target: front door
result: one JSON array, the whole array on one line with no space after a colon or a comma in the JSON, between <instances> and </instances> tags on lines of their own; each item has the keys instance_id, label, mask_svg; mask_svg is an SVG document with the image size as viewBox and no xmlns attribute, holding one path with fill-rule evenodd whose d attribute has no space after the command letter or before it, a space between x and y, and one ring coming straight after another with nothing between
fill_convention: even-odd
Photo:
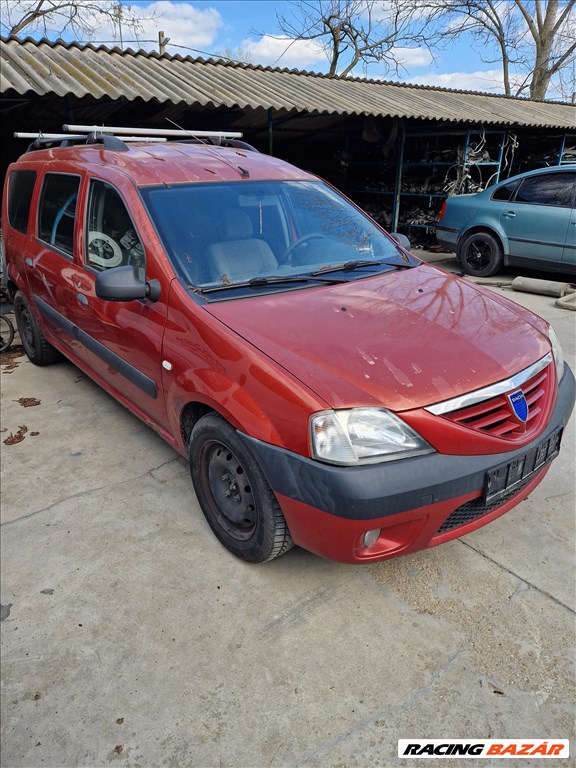
<instances>
[{"instance_id":1,"label":"front door","mask_svg":"<svg viewBox=\"0 0 576 768\"><path fill-rule=\"evenodd\" d=\"M120 302L102 300L96 296L95 283L99 271L119 266L133 265L144 280L152 271L152 277L158 278L150 254L136 228L125 201L119 191L107 182L92 179L89 185L86 205L84 233L84 258L76 273L76 287L78 302L76 320L83 349L83 357L98 379L120 399L130 405L145 422L163 429L166 424L165 402L162 386L162 345L167 312L168 283L161 277L161 296L159 301L139 300Z\"/></svg>"}]
</instances>

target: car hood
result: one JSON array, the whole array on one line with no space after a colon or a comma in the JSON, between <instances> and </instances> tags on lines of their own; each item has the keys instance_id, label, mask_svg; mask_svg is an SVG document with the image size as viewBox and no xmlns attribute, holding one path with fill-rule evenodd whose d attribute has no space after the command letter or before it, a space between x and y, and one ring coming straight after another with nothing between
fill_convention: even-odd
<instances>
[{"instance_id":1,"label":"car hood","mask_svg":"<svg viewBox=\"0 0 576 768\"><path fill-rule=\"evenodd\" d=\"M533 363L549 351L545 322L520 307L477 286L428 266L422 265L413 269L395 270L373 278L210 304L205 309L300 380L332 407L379 405L398 411L439 402L507 378Z\"/></svg>"}]
</instances>

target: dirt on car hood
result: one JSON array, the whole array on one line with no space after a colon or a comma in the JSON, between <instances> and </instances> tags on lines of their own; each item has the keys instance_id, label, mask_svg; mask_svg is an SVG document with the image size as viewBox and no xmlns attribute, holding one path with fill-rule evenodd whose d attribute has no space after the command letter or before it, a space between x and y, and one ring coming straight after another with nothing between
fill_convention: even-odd
<instances>
[{"instance_id":1,"label":"dirt on car hood","mask_svg":"<svg viewBox=\"0 0 576 768\"><path fill-rule=\"evenodd\" d=\"M397 270L378 276L349 282L211 304L206 310L298 378L332 407L381 405L399 411L439 402L507 378L544 356L550 350L544 321L511 301L432 267L422 265L412 269Z\"/></svg>"}]
</instances>

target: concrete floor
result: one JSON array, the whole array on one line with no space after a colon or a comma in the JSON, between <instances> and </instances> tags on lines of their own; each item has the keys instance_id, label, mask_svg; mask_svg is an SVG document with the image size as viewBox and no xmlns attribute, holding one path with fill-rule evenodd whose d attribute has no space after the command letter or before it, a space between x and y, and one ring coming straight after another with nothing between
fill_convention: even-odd
<instances>
[{"instance_id":1,"label":"concrete floor","mask_svg":"<svg viewBox=\"0 0 576 768\"><path fill-rule=\"evenodd\" d=\"M2 365L2 439L21 430L23 441L2 446L2 768L53 766L292 767L427 765L420 760L404 761L396 758L398 738L570 738L574 756L575 523L574 418L565 436L562 453L531 498L491 525L441 547L368 567L337 565L296 549L271 564L249 567L228 554L212 535L195 500L184 460L68 362L42 369L18 357L13 368ZM553 298L505 292L553 322L572 368L575 362L575 313L555 308ZM511 758L506 765L529 768L536 760ZM35 398L41 402L24 408L18 399ZM454 267L440 255L441 266Z\"/></svg>"}]
</instances>

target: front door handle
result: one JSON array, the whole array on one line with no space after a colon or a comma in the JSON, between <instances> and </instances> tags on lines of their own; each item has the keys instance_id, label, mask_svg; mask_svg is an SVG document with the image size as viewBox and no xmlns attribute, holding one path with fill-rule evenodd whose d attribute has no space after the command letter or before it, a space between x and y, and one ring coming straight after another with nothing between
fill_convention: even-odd
<instances>
[{"instance_id":1,"label":"front door handle","mask_svg":"<svg viewBox=\"0 0 576 768\"><path fill-rule=\"evenodd\" d=\"M78 302L84 306L88 306L88 301L87 297L83 294L79 292L76 296Z\"/></svg>"},{"instance_id":2,"label":"front door handle","mask_svg":"<svg viewBox=\"0 0 576 768\"><path fill-rule=\"evenodd\" d=\"M30 257L26 257L25 260L25 264L30 267L33 267L34 265L32 260Z\"/></svg>"}]
</instances>

